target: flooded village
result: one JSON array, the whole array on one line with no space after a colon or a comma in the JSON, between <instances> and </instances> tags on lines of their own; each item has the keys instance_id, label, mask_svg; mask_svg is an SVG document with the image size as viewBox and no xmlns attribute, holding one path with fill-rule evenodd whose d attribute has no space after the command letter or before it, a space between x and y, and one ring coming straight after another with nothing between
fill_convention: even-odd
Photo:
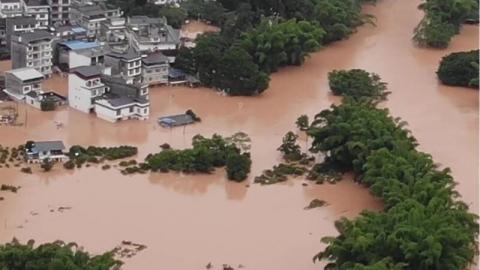
<instances>
[{"instance_id":1,"label":"flooded village","mask_svg":"<svg viewBox=\"0 0 480 270\"><path fill-rule=\"evenodd\" d=\"M354 175L348 172L335 184L316 184L301 176L273 185L254 184L254 178L281 161L281 155L277 150L285 133L291 130L298 134L301 151L308 151L310 141L294 124L300 115L314 116L334 104L341 104L342 98L331 94L327 73L341 69L362 69L378 74L388 85L389 97L378 106L389 109L392 116L402 118L419 143L418 149L430 154L442 168L449 167L462 201L476 214L479 210L479 110L477 89L447 86L440 83L435 73L442 58L452 52L476 50L479 46L479 25L464 25L445 49L421 48L412 42L412 32L425 14L417 8L421 1L380 0L376 4L363 6L363 12L375 16L374 25L364 23L347 39L330 44L311 54L301 66L284 67L271 74L269 87L258 96L229 96L204 86L192 87L168 83L176 75L165 70L157 76L167 81L149 84L138 79L143 75L137 68L146 64L140 37L135 49L121 47L114 38L121 38L122 34L112 31L111 40L102 40L96 60L112 64L107 68L96 68L91 55L97 53L96 48L88 47L87 61L67 69L47 71L41 82L42 94L51 92L67 100L51 111L45 111L13 97L0 103L0 114L15 114L15 124L0 125L0 145L14 147L30 141L61 141L67 149L74 145L111 147L125 145L139 147L135 160L143 160L148 154L159 152L163 143L175 149L191 148L192 137L198 134L209 137L215 134L227 137L239 132L247 133L250 140L251 171L244 182L229 181L224 169L218 168L210 174L167 173L121 174L116 162L110 162L112 169L102 169L102 163L68 171L59 163L46 173L37 165L31 165L32 174L21 173L20 167L0 168L0 184L21 187L17 193L5 192L0 194L0 243L9 243L14 237L24 244L32 238L38 244L59 240L77 243L90 253L98 254L111 250L124 241L146 246L133 256L122 259L124 270L181 269L226 269L223 265L252 270L323 269L327 261L312 262L313 256L326 247L320 238L338 235L334 222L342 217L354 219L364 210L382 211L384 204L381 199L372 195L369 189L353 181ZM197 36L204 32L219 32L217 27L191 19L177 34L188 44L194 44ZM200 122L176 128L162 127L157 120L162 117L183 114L190 109L201 118ZM146 18L127 18L123 23L128 37L134 39ZM63 41L70 58L78 51L80 56L91 41L74 42ZM88 104L80 102L82 89L99 87L98 98L87 97ZM0 69L6 77L16 69L13 59L0 62ZM154 58L174 70L169 49L162 49L165 53ZM327 205L311 210L303 209L314 199L325 201ZM77 101L73 100L75 79L79 81ZM28 75L43 75L34 68L30 68ZM127 69L123 71L115 70L115 65ZM80 81L93 84L80 87ZM136 95L123 95L132 90ZM94 9L86 11L94 17ZM65 65L75 65L72 59ZM117 20L111 20L113 29Z\"/></svg>"}]
</instances>

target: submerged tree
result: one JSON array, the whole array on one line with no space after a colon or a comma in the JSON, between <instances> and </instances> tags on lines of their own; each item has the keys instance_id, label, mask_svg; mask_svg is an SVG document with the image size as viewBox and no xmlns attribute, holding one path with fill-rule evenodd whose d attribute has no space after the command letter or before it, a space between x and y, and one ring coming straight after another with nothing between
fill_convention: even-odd
<instances>
[{"instance_id":1,"label":"submerged tree","mask_svg":"<svg viewBox=\"0 0 480 270\"><path fill-rule=\"evenodd\" d=\"M468 87L477 88L479 87L478 83L479 71L478 67L479 65L479 50L474 50L466 52L460 52L452 53L442 58L437 73L438 77L442 83L447 85Z\"/></svg>"},{"instance_id":2,"label":"submerged tree","mask_svg":"<svg viewBox=\"0 0 480 270\"><path fill-rule=\"evenodd\" d=\"M329 84L332 91L335 95L340 95L352 98L355 100L365 100L367 101L384 100L389 93L386 90L387 83L381 81L380 76L374 73L368 73L367 71L360 69L352 69L350 70L334 70L328 74Z\"/></svg>"}]
</instances>

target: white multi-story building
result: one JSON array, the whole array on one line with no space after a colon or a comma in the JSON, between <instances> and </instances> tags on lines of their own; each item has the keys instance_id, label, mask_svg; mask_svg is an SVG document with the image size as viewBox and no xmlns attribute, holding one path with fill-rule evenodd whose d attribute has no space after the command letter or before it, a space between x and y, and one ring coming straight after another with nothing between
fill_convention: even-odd
<instances>
[{"instance_id":1,"label":"white multi-story building","mask_svg":"<svg viewBox=\"0 0 480 270\"><path fill-rule=\"evenodd\" d=\"M0 18L8 18L22 16L23 14L22 3L18 0L0 0Z\"/></svg>"},{"instance_id":2,"label":"white multi-story building","mask_svg":"<svg viewBox=\"0 0 480 270\"><path fill-rule=\"evenodd\" d=\"M22 0L22 4L24 12L24 15L32 17L36 19L39 28L44 28L44 29L48 28L49 24L49 14L50 6L45 2L47 1L39 0Z\"/></svg>"},{"instance_id":3,"label":"white multi-story building","mask_svg":"<svg viewBox=\"0 0 480 270\"><path fill-rule=\"evenodd\" d=\"M86 113L94 112L94 108L95 100L102 96L106 91L106 85L101 80L102 68L97 66L83 66L74 69L69 73L68 80L68 95L69 105L73 108Z\"/></svg>"},{"instance_id":4,"label":"white multi-story building","mask_svg":"<svg viewBox=\"0 0 480 270\"><path fill-rule=\"evenodd\" d=\"M69 76L69 103L71 107L86 113L95 112L99 118L112 122L129 119L139 119L141 120L148 119L149 113L148 88L146 85L137 85L127 84L123 79L104 74L101 68L97 66L84 66L72 70Z\"/></svg>"},{"instance_id":5,"label":"white multi-story building","mask_svg":"<svg viewBox=\"0 0 480 270\"><path fill-rule=\"evenodd\" d=\"M48 32L44 30L34 30L36 31L22 33L12 36L11 45L11 54L12 68L31 67L44 74L48 78L52 72L52 59L53 55L52 48L52 44L54 37Z\"/></svg>"}]
</instances>

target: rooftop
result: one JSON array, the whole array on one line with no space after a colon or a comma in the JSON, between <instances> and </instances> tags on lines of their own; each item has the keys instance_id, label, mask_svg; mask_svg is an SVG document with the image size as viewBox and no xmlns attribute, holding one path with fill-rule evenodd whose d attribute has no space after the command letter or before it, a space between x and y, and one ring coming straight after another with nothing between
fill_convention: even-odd
<instances>
[{"instance_id":1,"label":"rooftop","mask_svg":"<svg viewBox=\"0 0 480 270\"><path fill-rule=\"evenodd\" d=\"M36 24L36 20L34 17L18 16L19 17L14 17L8 18L6 19L7 23L7 24L18 25L26 25L30 24L34 25Z\"/></svg>"},{"instance_id":2,"label":"rooftop","mask_svg":"<svg viewBox=\"0 0 480 270\"><path fill-rule=\"evenodd\" d=\"M53 37L50 33L44 30L36 30L32 32L21 33L17 35L22 39L18 41L24 43L26 43L24 44L36 41L47 40L52 39Z\"/></svg>"},{"instance_id":3,"label":"rooftop","mask_svg":"<svg viewBox=\"0 0 480 270\"><path fill-rule=\"evenodd\" d=\"M85 78L89 78L99 76L102 74L102 68L98 66L82 66L80 67L74 68L72 71L72 73L76 73L76 74L81 76Z\"/></svg>"},{"instance_id":4,"label":"rooftop","mask_svg":"<svg viewBox=\"0 0 480 270\"><path fill-rule=\"evenodd\" d=\"M34 147L33 145L32 149L34 152L39 152L57 150L63 150L66 148L65 147L62 141L36 141L38 142L34 142Z\"/></svg>"},{"instance_id":5,"label":"rooftop","mask_svg":"<svg viewBox=\"0 0 480 270\"><path fill-rule=\"evenodd\" d=\"M44 77L44 75L35 69L34 68L26 67L25 68L21 68L8 71L6 73L12 74L13 75L19 79L23 81L38 79L43 79Z\"/></svg>"},{"instance_id":6,"label":"rooftop","mask_svg":"<svg viewBox=\"0 0 480 270\"><path fill-rule=\"evenodd\" d=\"M21 1L19 0L1 0L0 2L3 3L18 3Z\"/></svg>"},{"instance_id":7,"label":"rooftop","mask_svg":"<svg viewBox=\"0 0 480 270\"><path fill-rule=\"evenodd\" d=\"M123 50L113 49L111 48L107 55L112 57L119 58L127 60L131 60L142 57L142 56L131 47L128 48L128 49L121 51Z\"/></svg>"},{"instance_id":8,"label":"rooftop","mask_svg":"<svg viewBox=\"0 0 480 270\"><path fill-rule=\"evenodd\" d=\"M150 54L146 57L142 59L143 63L147 64L145 65L150 65L159 64L167 62L168 64L169 60L168 57L161 53L154 53Z\"/></svg>"},{"instance_id":9,"label":"rooftop","mask_svg":"<svg viewBox=\"0 0 480 270\"><path fill-rule=\"evenodd\" d=\"M46 1L42 0L26 0L25 3L28 6L48 6L48 3ZM3 3L4 0L2 0Z\"/></svg>"},{"instance_id":10,"label":"rooftop","mask_svg":"<svg viewBox=\"0 0 480 270\"><path fill-rule=\"evenodd\" d=\"M73 40L71 41L67 41L60 43L63 45L67 46L69 49L74 50L78 50L95 48L100 46L100 44L96 42L89 42L77 40Z\"/></svg>"}]
</instances>

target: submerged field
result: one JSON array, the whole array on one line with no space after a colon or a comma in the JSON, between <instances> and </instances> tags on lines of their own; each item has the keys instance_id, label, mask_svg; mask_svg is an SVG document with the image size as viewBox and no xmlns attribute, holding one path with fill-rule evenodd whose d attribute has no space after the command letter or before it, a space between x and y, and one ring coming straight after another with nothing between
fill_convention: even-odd
<instances>
[{"instance_id":1,"label":"submerged field","mask_svg":"<svg viewBox=\"0 0 480 270\"><path fill-rule=\"evenodd\" d=\"M57 166L49 173L37 172L31 175L21 174L18 168L0 169L0 184L22 185L17 194L6 193L0 205L0 242L6 242L16 237L23 241L33 238L38 242L58 240L74 241L93 252L101 252L112 248L124 240L145 244L148 248L125 262L125 270L170 268L179 269L203 269L210 261L215 267L222 264L241 265L248 269L320 269L312 261L313 255L323 248L319 238L335 233L333 222L342 216L355 217L362 209L381 209L382 204L368 194L368 190L354 184L348 176L336 185L302 185L303 179L266 187L253 184L228 182L223 170L207 175L154 174L123 176L116 170L103 171L97 166L68 172ZM139 160L148 153L160 150L159 145L167 143L176 148L188 148L192 136L199 134L207 136L216 133L227 136L239 131L245 132L251 136L253 165L249 180L279 161L280 157L276 149L286 131L295 130L294 120L303 113L310 116L340 101L328 91L327 73L334 69L362 68L380 75L392 93L382 106L388 107L394 116L403 117L420 143L420 150L431 153L436 161L451 168L458 185L457 189L474 212L478 212L478 90L440 86L434 73L441 57L451 52L478 48L478 26L465 26L447 50L416 49L411 41L412 31L423 15L416 7L418 2L386 0L365 10L377 17L376 27L365 25L349 39L332 45L315 54L301 67L290 67L273 74L269 89L259 97L224 97L211 90L176 87L151 88L151 119L143 122L130 121L112 124L68 108L53 112L42 112L20 105L20 121L26 124L22 127L0 127L1 145L16 145L30 140L62 139L66 145L135 145L139 147ZM203 120L199 124L171 130L159 127L155 122L157 117L184 112L187 108L195 111ZM66 94L66 78L55 77L44 84L44 89ZM328 206L311 210L303 210L314 199L325 200ZM63 122L64 128L57 129L54 122ZM72 207L64 211L58 211L59 207ZM8 69L8 63L2 63L2 69Z\"/></svg>"}]
</instances>

